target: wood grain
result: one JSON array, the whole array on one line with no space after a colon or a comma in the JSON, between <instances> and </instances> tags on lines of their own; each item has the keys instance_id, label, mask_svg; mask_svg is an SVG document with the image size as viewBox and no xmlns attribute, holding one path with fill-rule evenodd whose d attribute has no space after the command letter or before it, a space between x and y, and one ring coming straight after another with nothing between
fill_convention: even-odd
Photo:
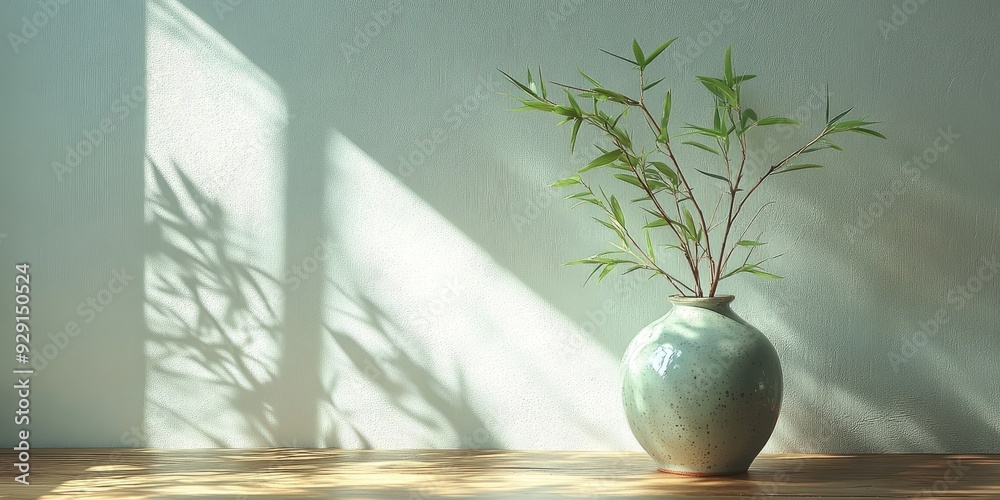
<instances>
[{"instance_id":1,"label":"wood grain","mask_svg":"<svg viewBox=\"0 0 1000 500\"><path fill-rule=\"evenodd\" d=\"M548 451L450 450L355 451L322 449L238 449L174 450L134 449L43 449L31 453L31 486L20 486L9 476L0 490L1 498L176 498L199 497L234 498L535 498L653 498L669 495L690 497L789 496L798 498L937 497L1000 498L1000 455L761 455L746 474L727 478L693 478L658 472L653 462L644 453ZM13 454L7 450L4 463L13 463Z\"/></svg>"}]
</instances>

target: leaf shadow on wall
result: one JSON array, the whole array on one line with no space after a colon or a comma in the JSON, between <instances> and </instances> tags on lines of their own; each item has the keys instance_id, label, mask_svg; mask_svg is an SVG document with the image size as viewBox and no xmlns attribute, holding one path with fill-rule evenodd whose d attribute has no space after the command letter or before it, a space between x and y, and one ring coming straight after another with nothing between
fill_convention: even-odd
<instances>
[{"instance_id":1,"label":"leaf shadow on wall","mask_svg":"<svg viewBox=\"0 0 1000 500\"><path fill-rule=\"evenodd\" d=\"M343 286L332 283L342 294L360 326L348 330L324 325L322 333L295 332L299 335L314 335L313 346L330 345L344 363L330 367L328 360L299 372L320 376L320 370L333 370L335 384L328 386L281 380L281 348L288 333L278 305L271 298L286 285L274 275L247 262L247 236L233 234L221 206L207 197L176 164L167 173L149 159L153 187L147 200L147 274L146 312L150 333L146 348L150 385L147 391L147 420L170 426L150 433L174 443L222 447L340 447L345 443L352 447L372 448L369 434L353 422L380 418L376 415L358 415L335 404L337 383L366 383L378 390L407 424L435 433L446 432L481 448L499 446L490 436L481 434L485 426L465 399L463 383L455 390L449 389L426 368L420 353L397 342L399 326L368 296L349 294ZM320 409L315 435L305 435L281 418L275 406L289 403ZM364 347L372 343L365 336L376 336L391 354L378 356ZM316 391L278 394L287 387L318 387ZM359 380L372 365L378 368L376 374ZM171 184L168 177L180 180Z\"/></svg>"}]
</instances>

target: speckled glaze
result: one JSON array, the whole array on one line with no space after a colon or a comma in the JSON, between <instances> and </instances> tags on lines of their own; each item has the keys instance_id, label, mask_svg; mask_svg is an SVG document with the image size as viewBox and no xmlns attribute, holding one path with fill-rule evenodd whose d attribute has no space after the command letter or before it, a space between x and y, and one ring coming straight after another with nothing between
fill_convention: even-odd
<instances>
[{"instance_id":1,"label":"speckled glaze","mask_svg":"<svg viewBox=\"0 0 1000 500\"><path fill-rule=\"evenodd\" d=\"M745 472L771 435L778 417L782 395L782 373L777 353L765 336L734 313L729 306L735 297L690 298L671 296L673 307L667 314L640 331L627 348L621 367L624 407L628 422L637 440L663 471L692 475L730 475Z\"/></svg>"}]
</instances>

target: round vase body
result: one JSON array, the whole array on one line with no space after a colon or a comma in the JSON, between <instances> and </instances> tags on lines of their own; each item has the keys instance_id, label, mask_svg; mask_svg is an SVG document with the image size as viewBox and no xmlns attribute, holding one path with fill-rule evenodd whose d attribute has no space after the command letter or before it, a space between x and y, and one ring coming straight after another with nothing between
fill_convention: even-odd
<instances>
[{"instance_id":1,"label":"round vase body","mask_svg":"<svg viewBox=\"0 0 1000 500\"><path fill-rule=\"evenodd\" d=\"M782 375L779 359L773 346L762 333L735 314L728 306L734 296L695 298L672 296L673 307L667 314L640 331L628 346L621 364L624 409L631 429L640 444L663 471L692 475L729 475L744 472L767 442L778 418L782 396Z\"/></svg>"}]
</instances>

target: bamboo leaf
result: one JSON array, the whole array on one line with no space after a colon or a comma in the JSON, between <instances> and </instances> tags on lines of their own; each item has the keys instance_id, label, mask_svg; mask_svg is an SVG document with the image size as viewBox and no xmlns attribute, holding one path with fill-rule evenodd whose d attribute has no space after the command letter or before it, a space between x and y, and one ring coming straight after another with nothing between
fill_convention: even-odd
<instances>
[{"instance_id":1,"label":"bamboo leaf","mask_svg":"<svg viewBox=\"0 0 1000 500\"><path fill-rule=\"evenodd\" d=\"M655 255L653 246L651 241L649 228L644 228L645 238L647 249L648 254L651 260L655 262Z\"/></svg>"},{"instance_id":2,"label":"bamboo leaf","mask_svg":"<svg viewBox=\"0 0 1000 500\"><path fill-rule=\"evenodd\" d=\"M611 98L616 101L624 104L630 102L630 100L621 94L608 89L598 87L593 89L592 88L593 92L600 94L606 97Z\"/></svg>"},{"instance_id":3,"label":"bamboo leaf","mask_svg":"<svg viewBox=\"0 0 1000 500\"><path fill-rule=\"evenodd\" d=\"M573 153L575 146L576 141L579 130L583 121L582 119L577 119L573 127L571 135L571 153Z\"/></svg>"},{"instance_id":4,"label":"bamboo leaf","mask_svg":"<svg viewBox=\"0 0 1000 500\"><path fill-rule=\"evenodd\" d=\"M594 275L598 271L605 265L603 264L598 264L594 269L588 276L584 284L586 284Z\"/></svg>"},{"instance_id":5,"label":"bamboo leaf","mask_svg":"<svg viewBox=\"0 0 1000 500\"><path fill-rule=\"evenodd\" d=\"M848 120L846 121L834 124L833 128L834 130L843 131L874 124L879 122L873 122L862 120Z\"/></svg>"},{"instance_id":6,"label":"bamboo leaf","mask_svg":"<svg viewBox=\"0 0 1000 500\"><path fill-rule=\"evenodd\" d=\"M783 277L776 275L772 274L764 271L756 266L746 271L757 276L772 279L780 279Z\"/></svg>"},{"instance_id":7,"label":"bamboo leaf","mask_svg":"<svg viewBox=\"0 0 1000 500\"><path fill-rule=\"evenodd\" d=\"M599 275L597 279L597 283L600 283L604 278L606 276L616 267L617 263L612 263L610 264L606 264L603 271Z\"/></svg>"},{"instance_id":8,"label":"bamboo leaf","mask_svg":"<svg viewBox=\"0 0 1000 500\"><path fill-rule=\"evenodd\" d=\"M645 68L645 58L641 49L641 48L636 39L634 39L632 46L633 53L636 61L641 68Z\"/></svg>"},{"instance_id":9,"label":"bamboo leaf","mask_svg":"<svg viewBox=\"0 0 1000 500\"><path fill-rule=\"evenodd\" d=\"M726 136L724 133L717 130L698 126L689 124L684 127L693 130L695 134L702 135L722 139Z\"/></svg>"},{"instance_id":10,"label":"bamboo leaf","mask_svg":"<svg viewBox=\"0 0 1000 500\"><path fill-rule=\"evenodd\" d=\"M657 218L644 226L644 229L660 227L669 225L669 222L661 218Z\"/></svg>"},{"instance_id":11,"label":"bamboo leaf","mask_svg":"<svg viewBox=\"0 0 1000 500\"><path fill-rule=\"evenodd\" d=\"M654 161L650 163L663 175L669 178L670 182L675 186L679 184L679 179L676 173L666 164L658 161Z\"/></svg>"},{"instance_id":12,"label":"bamboo leaf","mask_svg":"<svg viewBox=\"0 0 1000 500\"><path fill-rule=\"evenodd\" d=\"M832 119L828 119L828 126L832 125L838 120L846 115L851 111L853 110L853 107L839 114L833 118Z\"/></svg>"},{"instance_id":13,"label":"bamboo leaf","mask_svg":"<svg viewBox=\"0 0 1000 500\"><path fill-rule=\"evenodd\" d=\"M661 120L661 135L664 143L669 137L667 130L671 108L672 103L671 92L668 90L665 96L664 103L664 107L663 116Z\"/></svg>"},{"instance_id":14,"label":"bamboo leaf","mask_svg":"<svg viewBox=\"0 0 1000 500\"><path fill-rule=\"evenodd\" d=\"M814 164L800 164L796 165L791 165L784 168L775 173L784 173L798 170L814 168L822 168L824 165Z\"/></svg>"},{"instance_id":15,"label":"bamboo leaf","mask_svg":"<svg viewBox=\"0 0 1000 500\"><path fill-rule=\"evenodd\" d=\"M626 174L614 174L614 177L622 181L635 186L641 189L645 189L642 184L634 175Z\"/></svg>"},{"instance_id":16,"label":"bamboo leaf","mask_svg":"<svg viewBox=\"0 0 1000 500\"><path fill-rule=\"evenodd\" d=\"M577 173L571 176L557 181L553 183L550 187L557 188L564 187L581 184L581 178Z\"/></svg>"},{"instance_id":17,"label":"bamboo leaf","mask_svg":"<svg viewBox=\"0 0 1000 500\"><path fill-rule=\"evenodd\" d=\"M526 93L537 99L541 98L532 90L527 86L521 83L507 73L501 70L499 70L505 77L509 81L516 86L521 90Z\"/></svg>"},{"instance_id":18,"label":"bamboo leaf","mask_svg":"<svg viewBox=\"0 0 1000 500\"><path fill-rule=\"evenodd\" d=\"M668 47L675 41L678 39L674 38L667 41L645 57L645 63L647 67L650 64Z\"/></svg>"},{"instance_id":19,"label":"bamboo leaf","mask_svg":"<svg viewBox=\"0 0 1000 500\"><path fill-rule=\"evenodd\" d=\"M586 79L595 87L602 87L602 85L597 81L578 68L578 72Z\"/></svg>"},{"instance_id":20,"label":"bamboo leaf","mask_svg":"<svg viewBox=\"0 0 1000 500\"><path fill-rule=\"evenodd\" d=\"M747 247L753 247L758 246L766 244L765 243L749 240L739 240L736 245Z\"/></svg>"},{"instance_id":21,"label":"bamboo leaf","mask_svg":"<svg viewBox=\"0 0 1000 500\"><path fill-rule=\"evenodd\" d=\"M853 132L859 133L861 134L874 136L883 139L888 139L884 135L876 131L870 129L858 127L850 130Z\"/></svg>"},{"instance_id":22,"label":"bamboo leaf","mask_svg":"<svg viewBox=\"0 0 1000 500\"><path fill-rule=\"evenodd\" d=\"M600 51L626 62L638 66L638 62L634 61L610 52L603 49L599 49Z\"/></svg>"},{"instance_id":23,"label":"bamboo leaf","mask_svg":"<svg viewBox=\"0 0 1000 500\"><path fill-rule=\"evenodd\" d=\"M689 239L696 241L698 240L698 231L693 218L689 210L685 207L683 210L684 219L685 217L686 228L689 233L688 235Z\"/></svg>"},{"instance_id":24,"label":"bamboo leaf","mask_svg":"<svg viewBox=\"0 0 1000 500\"><path fill-rule=\"evenodd\" d=\"M747 272L751 269L755 267L754 265L750 264L745 264L736 269L733 270L726 273L721 277L720 276L720 281L741 272Z\"/></svg>"},{"instance_id":25,"label":"bamboo leaf","mask_svg":"<svg viewBox=\"0 0 1000 500\"><path fill-rule=\"evenodd\" d=\"M799 122L795 120L789 118L773 116L769 116L771 117L766 117L757 121L757 125L762 126L775 125L782 124L795 125L799 125Z\"/></svg>"},{"instance_id":26,"label":"bamboo leaf","mask_svg":"<svg viewBox=\"0 0 1000 500\"><path fill-rule=\"evenodd\" d=\"M543 99L547 98L547 91L545 86L545 82L542 75L542 71L540 67L538 67L538 76L541 93Z\"/></svg>"},{"instance_id":27,"label":"bamboo leaf","mask_svg":"<svg viewBox=\"0 0 1000 500\"><path fill-rule=\"evenodd\" d=\"M826 90L826 98L825 115L825 119L829 124L830 122L830 97L829 86L827 83Z\"/></svg>"},{"instance_id":28,"label":"bamboo leaf","mask_svg":"<svg viewBox=\"0 0 1000 500\"><path fill-rule=\"evenodd\" d=\"M694 146L698 148L714 154L716 155L720 155L720 153L711 147L696 141L686 141L682 144L690 145Z\"/></svg>"},{"instance_id":29,"label":"bamboo leaf","mask_svg":"<svg viewBox=\"0 0 1000 500\"><path fill-rule=\"evenodd\" d=\"M727 184L729 183L729 179L723 176L705 171L700 169L694 169L696 170L704 175L726 182Z\"/></svg>"},{"instance_id":30,"label":"bamboo leaf","mask_svg":"<svg viewBox=\"0 0 1000 500\"><path fill-rule=\"evenodd\" d=\"M610 200L615 218L624 229L625 226L625 218L618 202L612 194Z\"/></svg>"},{"instance_id":31,"label":"bamboo leaf","mask_svg":"<svg viewBox=\"0 0 1000 500\"><path fill-rule=\"evenodd\" d=\"M733 106L738 106L738 99L733 89L728 86L724 81L709 77L698 76L697 79L711 92L724 101Z\"/></svg>"},{"instance_id":32,"label":"bamboo leaf","mask_svg":"<svg viewBox=\"0 0 1000 500\"><path fill-rule=\"evenodd\" d=\"M654 82L643 87L643 91L648 91L659 83L661 82L666 78L661 78L659 79Z\"/></svg>"},{"instance_id":33,"label":"bamboo leaf","mask_svg":"<svg viewBox=\"0 0 1000 500\"><path fill-rule=\"evenodd\" d=\"M577 172L581 173L613 162L620 158L621 154L620 150L614 150L603 154L589 163Z\"/></svg>"},{"instance_id":34,"label":"bamboo leaf","mask_svg":"<svg viewBox=\"0 0 1000 500\"><path fill-rule=\"evenodd\" d=\"M743 109L741 120L741 125L744 129L748 123L752 121L755 122L758 120L758 116L754 110L750 108Z\"/></svg>"},{"instance_id":35,"label":"bamboo leaf","mask_svg":"<svg viewBox=\"0 0 1000 500\"><path fill-rule=\"evenodd\" d=\"M621 274L624 275L628 274L636 270L643 269L644 269L644 266L639 265L635 265L630 268Z\"/></svg>"}]
</instances>

